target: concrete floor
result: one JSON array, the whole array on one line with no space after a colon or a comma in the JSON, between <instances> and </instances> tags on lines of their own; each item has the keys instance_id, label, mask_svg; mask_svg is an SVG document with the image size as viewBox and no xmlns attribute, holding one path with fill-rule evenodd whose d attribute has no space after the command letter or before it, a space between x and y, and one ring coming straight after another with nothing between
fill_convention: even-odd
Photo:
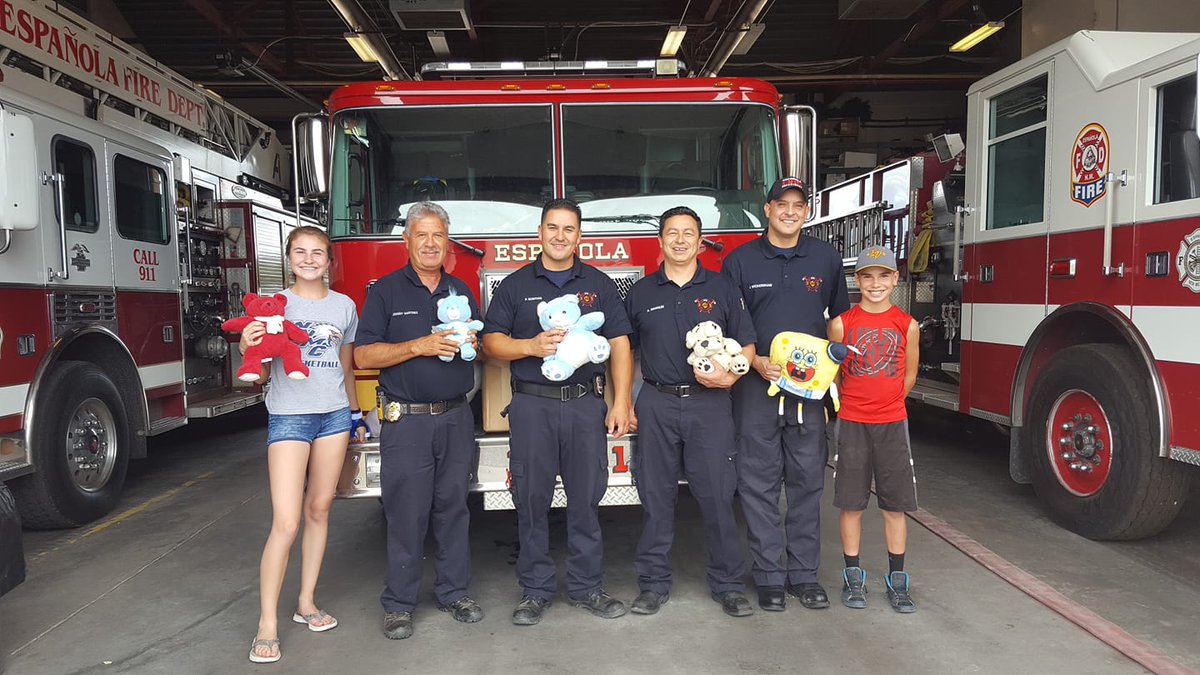
<instances>
[{"instance_id":1,"label":"concrete floor","mask_svg":"<svg viewBox=\"0 0 1200 675\"><path fill-rule=\"evenodd\" d=\"M707 597L698 511L689 497L681 499L675 556L676 584L671 601L658 615L604 621L558 601L539 627L515 627L508 620L519 593L514 577L516 527L512 512L474 512L472 526L474 594L488 614L481 624L461 625L433 608L429 576L413 639L394 643L381 637L378 597L384 565L382 513L375 500L336 503L318 603L341 620L337 630L317 635L291 623L282 624L282 669L291 672L607 672L702 673L865 672L1031 672L1080 673L1143 672L1138 665L1006 583L915 523L910 525L910 564L919 613L901 617L887 608L879 573L886 562L877 514L868 515L863 557L870 574L870 609L809 611L795 603L785 612L732 620ZM257 620L257 563L269 523L262 411L250 411L182 429L152 442L151 458L132 464L127 497L116 519L76 531L26 533L30 580L0 601L0 671L15 673L232 673L270 670L245 660ZM923 507L1188 668L1200 669L1200 646L1195 642L1194 608L1200 605L1200 498L1167 533L1150 541L1118 544L1090 542L1048 523L1028 489L1007 481L1005 441L985 425L919 408L914 411L914 443ZM637 591L631 562L641 520L638 507L604 510L608 590L628 602ZM836 597L841 566L833 508L826 506L822 580ZM298 551L284 589L283 613L290 612L297 582ZM559 513L551 537L561 559L565 527Z\"/></svg>"}]
</instances>

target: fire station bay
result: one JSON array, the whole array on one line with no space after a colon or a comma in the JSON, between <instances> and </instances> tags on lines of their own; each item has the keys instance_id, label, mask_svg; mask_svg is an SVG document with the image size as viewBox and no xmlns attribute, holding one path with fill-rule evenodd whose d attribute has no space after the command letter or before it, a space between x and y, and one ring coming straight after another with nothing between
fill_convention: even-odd
<instances>
[{"instance_id":1,"label":"fire station bay","mask_svg":"<svg viewBox=\"0 0 1200 675\"><path fill-rule=\"evenodd\" d=\"M0 673L1001 673L1188 673L1200 671L1200 15L1195 0L332 0L0 0Z\"/></svg>"}]
</instances>

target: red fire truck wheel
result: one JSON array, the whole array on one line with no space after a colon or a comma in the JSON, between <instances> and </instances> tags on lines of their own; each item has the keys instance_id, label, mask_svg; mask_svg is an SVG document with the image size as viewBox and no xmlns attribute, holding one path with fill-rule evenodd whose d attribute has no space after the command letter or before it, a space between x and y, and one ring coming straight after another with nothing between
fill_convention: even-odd
<instances>
[{"instance_id":1,"label":"red fire truck wheel","mask_svg":"<svg viewBox=\"0 0 1200 675\"><path fill-rule=\"evenodd\" d=\"M57 364L41 385L37 400L37 422L33 430L32 447L36 471L12 482L24 525L36 529L74 527L96 520L111 511L119 499L125 478L130 449L126 408L116 387L102 369L90 363L68 361Z\"/></svg>"},{"instance_id":2,"label":"red fire truck wheel","mask_svg":"<svg viewBox=\"0 0 1200 675\"><path fill-rule=\"evenodd\" d=\"M1157 534L1173 520L1181 508L1188 489L1188 476L1181 465L1158 456L1157 414L1149 376L1124 347L1107 343L1069 347L1055 356L1036 377L1021 440L1031 464L1034 489L1055 520L1075 533L1098 540L1134 539Z\"/></svg>"}]
</instances>

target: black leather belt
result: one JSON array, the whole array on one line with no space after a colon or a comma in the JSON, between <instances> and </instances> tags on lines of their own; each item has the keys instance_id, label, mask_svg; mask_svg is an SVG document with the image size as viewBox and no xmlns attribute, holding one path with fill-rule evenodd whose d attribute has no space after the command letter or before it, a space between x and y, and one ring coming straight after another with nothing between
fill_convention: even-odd
<instances>
[{"instance_id":1,"label":"black leather belt","mask_svg":"<svg viewBox=\"0 0 1200 675\"><path fill-rule=\"evenodd\" d=\"M584 384L569 384L560 386L544 385L516 380L512 382L513 392L522 393L557 400L564 402L584 397L590 392L591 388Z\"/></svg>"},{"instance_id":2,"label":"black leather belt","mask_svg":"<svg viewBox=\"0 0 1200 675\"><path fill-rule=\"evenodd\" d=\"M700 385L686 384L674 385L662 384L646 379L645 382L661 392L681 398L689 397L694 395L705 389Z\"/></svg>"},{"instance_id":3,"label":"black leather belt","mask_svg":"<svg viewBox=\"0 0 1200 675\"><path fill-rule=\"evenodd\" d=\"M442 401L424 403L399 401L390 399L385 395L381 402L381 420L387 422L395 422L405 415L416 414L438 415L449 411L462 405L466 402L465 395L456 398Z\"/></svg>"}]
</instances>

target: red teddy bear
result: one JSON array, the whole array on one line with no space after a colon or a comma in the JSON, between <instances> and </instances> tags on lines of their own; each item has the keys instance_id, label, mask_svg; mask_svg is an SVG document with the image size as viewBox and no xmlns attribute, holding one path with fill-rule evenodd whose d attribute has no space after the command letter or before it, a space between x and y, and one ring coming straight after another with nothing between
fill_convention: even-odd
<instances>
[{"instance_id":1,"label":"red teddy bear","mask_svg":"<svg viewBox=\"0 0 1200 675\"><path fill-rule=\"evenodd\" d=\"M302 361L299 345L309 342L309 334L283 317L287 299L282 293L271 296L258 296L253 293L247 293L242 300L246 315L225 321L222 325L223 330L236 333L243 331L252 321L260 321L266 326L266 333L259 344L248 348L244 354L242 367L236 372L238 379L249 382L259 381L261 374L261 363L269 362L277 356L282 358L286 374L293 379L307 379L310 370Z\"/></svg>"}]
</instances>

